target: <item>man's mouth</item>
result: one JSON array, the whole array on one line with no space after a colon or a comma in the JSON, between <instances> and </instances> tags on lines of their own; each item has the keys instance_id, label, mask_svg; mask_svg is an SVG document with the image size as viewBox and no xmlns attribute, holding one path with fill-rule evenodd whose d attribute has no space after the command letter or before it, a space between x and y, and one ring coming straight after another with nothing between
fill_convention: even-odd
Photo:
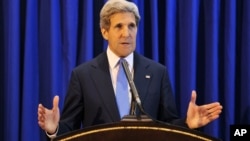
<instances>
[{"instance_id":1,"label":"man's mouth","mask_svg":"<svg viewBox=\"0 0 250 141\"><path fill-rule=\"evenodd\" d=\"M120 43L123 45L129 45L131 43L125 42Z\"/></svg>"}]
</instances>

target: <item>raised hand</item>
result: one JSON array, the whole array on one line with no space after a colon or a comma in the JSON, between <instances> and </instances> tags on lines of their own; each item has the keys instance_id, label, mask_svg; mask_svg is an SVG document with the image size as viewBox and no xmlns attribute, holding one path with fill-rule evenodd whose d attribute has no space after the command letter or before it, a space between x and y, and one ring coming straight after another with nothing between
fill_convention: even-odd
<instances>
[{"instance_id":1,"label":"raised hand","mask_svg":"<svg viewBox=\"0 0 250 141\"><path fill-rule=\"evenodd\" d=\"M222 107L219 102L215 102L208 104L202 105L200 106L196 105L196 91L192 91L191 99L189 103L189 107L188 107L186 123L188 124L189 128L193 129L201 127L206 125L212 121L218 118L220 114L222 111Z\"/></svg>"},{"instance_id":2,"label":"raised hand","mask_svg":"<svg viewBox=\"0 0 250 141\"><path fill-rule=\"evenodd\" d=\"M38 123L40 127L48 133L50 134L54 134L55 133L58 126L59 121L60 117L60 111L58 106L59 102L59 96L55 96L53 100L53 107L52 109L48 109L41 104L38 105Z\"/></svg>"}]
</instances>

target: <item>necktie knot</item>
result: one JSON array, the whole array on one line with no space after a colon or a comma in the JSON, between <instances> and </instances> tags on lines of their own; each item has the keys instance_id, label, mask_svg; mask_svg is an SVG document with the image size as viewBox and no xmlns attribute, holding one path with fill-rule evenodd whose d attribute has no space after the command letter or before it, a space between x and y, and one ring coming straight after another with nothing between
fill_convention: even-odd
<instances>
[{"instance_id":1,"label":"necktie knot","mask_svg":"<svg viewBox=\"0 0 250 141\"><path fill-rule=\"evenodd\" d=\"M122 67L122 63L127 60L124 60L126 59L120 58L118 62L117 61L117 65L120 67L118 68Z\"/></svg>"}]
</instances>

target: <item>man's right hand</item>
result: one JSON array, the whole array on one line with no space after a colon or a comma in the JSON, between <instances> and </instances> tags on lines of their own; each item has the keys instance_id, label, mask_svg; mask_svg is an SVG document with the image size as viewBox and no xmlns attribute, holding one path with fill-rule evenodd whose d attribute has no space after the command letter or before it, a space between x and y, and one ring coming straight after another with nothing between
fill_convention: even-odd
<instances>
[{"instance_id":1,"label":"man's right hand","mask_svg":"<svg viewBox=\"0 0 250 141\"><path fill-rule=\"evenodd\" d=\"M58 106L59 102L59 96L55 96L53 100L53 107L52 109L48 109L41 104L38 105L38 123L40 127L48 133L50 134L54 134L55 133L59 123L60 115L60 111Z\"/></svg>"}]
</instances>

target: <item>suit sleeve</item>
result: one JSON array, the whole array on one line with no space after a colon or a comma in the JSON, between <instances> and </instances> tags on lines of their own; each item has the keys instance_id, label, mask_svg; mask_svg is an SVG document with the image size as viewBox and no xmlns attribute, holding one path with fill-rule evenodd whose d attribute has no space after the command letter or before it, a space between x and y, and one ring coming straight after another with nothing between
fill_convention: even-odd
<instances>
[{"instance_id":1,"label":"suit sleeve","mask_svg":"<svg viewBox=\"0 0 250 141\"><path fill-rule=\"evenodd\" d=\"M77 75L76 71L72 71L68 89L65 99L63 109L60 120L58 134L61 134L75 130L80 128L81 124L81 120L83 116L82 114L85 112L81 111L84 109L83 105L83 99L81 93L81 88L79 78Z\"/></svg>"},{"instance_id":2,"label":"suit sleeve","mask_svg":"<svg viewBox=\"0 0 250 141\"><path fill-rule=\"evenodd\" d=\"M161 97L159 109L160 111L158 116L159 118L159 120L167 122L171 124L172 124L184 127L188 127L185 121L186 121L186 118L181 118L179 117L176 105L175 97L174 97L171 84L168 73L166 67L164 70L162 79L161 84Z\"/></svg>"}]
</instances>

